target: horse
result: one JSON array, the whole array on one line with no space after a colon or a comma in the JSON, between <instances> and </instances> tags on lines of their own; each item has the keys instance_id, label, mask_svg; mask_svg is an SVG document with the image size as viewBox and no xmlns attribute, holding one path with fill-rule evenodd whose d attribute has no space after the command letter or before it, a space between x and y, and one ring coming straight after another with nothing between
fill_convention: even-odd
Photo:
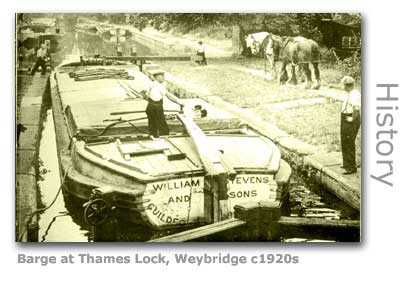
<instances>
[{"instance_id":1,"label":"horse","mask_svg":"<svg viewBox=\"0 0 409 293\"><path fill-rule=\"evenodd\" d=\"M321 84L320 77L320 72L318 67L318 63L320 60L320 53L318 44L314 41L300 36L296 37L282 37L266 32L257 33L248 35L246 41L253 55L264 58L264 71L275 75L278 80L279 84L284 84L288 82L295 85L297 84L297 79L296 68L298 65L298 73L301 77L303 71L307 81L305 88L310 88L319 89ZM312 84L311 71L309 66L310 62L313 65L316 82L313 87ZM276 64L279 59L281 59L282 63L279 76L277 73ZM287 66L291 66L291 73L289 78L287 70Z\"/></svg>"},{"instance_id":2,"label":"horse","mask_svg":"<svg viewBox=\"0 0 409 293\"><path fill-rule=\"evenodd\" d=\"M314 73L316 82L312 89L319 89L321 84L320 77L320 72L318 67L318 63L320 60L320 53L318 44L313 40L302 37L287 37L284 41L280 49L282 61L280 79L281 84L287 82L288 76L286 67L290 64L291 66L291 78L289 81L290 84L297 84L297 80L295 68L298 64L305 74L307 80L305 88L310 89L312 85L311 71L309 65L311 63L314 69Z\"/></svg>"}]
</instances>

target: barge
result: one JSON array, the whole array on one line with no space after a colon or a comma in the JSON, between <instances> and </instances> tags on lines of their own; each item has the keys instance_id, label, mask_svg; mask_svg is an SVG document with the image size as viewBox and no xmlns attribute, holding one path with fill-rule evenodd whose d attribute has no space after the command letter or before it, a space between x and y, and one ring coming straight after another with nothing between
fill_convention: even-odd
<instances>
[{"instance_id":1,"label":"barge","mask_svg":"<svg viewBox=\"0 0 409 293\"><path fill-rule=\"evenodd\" d=\"M121 220L138 224L146 224L153 229L163 229L203 225L233 217L234 205L250 201L260 202L265 201L278 203L284 208L288 201L288 191L291 169L281 157L279 149L273 142L245 124L238 118L209 104L202 99L183 99L185 106L182 113L180 107L169 100L163 102L170 134L156 139L148 135L148 124L145 110L148 102L139 94L150 85L149 70L140 71L140 67L135 64L78 66L82 62L74 62L59 66L50 76L50 87L63 195L78 200L83 204L85 221L96 226L113 213ZM207 110L205 115L195 113L197 108Z\"/></svg>"}]
</instances>

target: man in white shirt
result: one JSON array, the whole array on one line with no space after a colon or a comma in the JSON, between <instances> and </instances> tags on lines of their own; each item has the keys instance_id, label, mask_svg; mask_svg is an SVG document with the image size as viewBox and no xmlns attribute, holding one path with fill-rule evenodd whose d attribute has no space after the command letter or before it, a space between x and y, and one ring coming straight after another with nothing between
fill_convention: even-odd
<instances>
[{"instance_id":1,"label":"man in white shirt","mask_svg":"<svg viewBox=\"0 0 409 293\"><path fill-rule=\"evenodd\" d=\"M343 103L341 110L341 145L343 160L343 166L341 167L345 169L344 175L356 173L357 169L355 159L355 140L359 130L360 126L360 112L361 96L359 91L354 88L355 81L352 77L348 76L344 76L341 81L347 94L346 98Z\"/></svg>"},{"instance_id":2,"label":"man in white shirt","mask_svg":"<svg viewBox=\"0 0 409 293\"><path fill-rule=\"evenodd\" d=\"M36 62L34 66L31 71L31 75L35 76L34 75L38 68L41 66L41 75L45 75L46 71L46 63L48 56L48 52L45 44L41 44L41 46L38 50L37 53L37 57Z\"/></svg>"},{"instance_id":3,"label":"man in white shirt","mask_svg":"<svg viewBox=\"0 0 409 293\"><path fill-rule=\"evenodd\" d=\"M266 66L266 62L267 60L268 70L273 78L273 73L275 78L276 76L277 78L276 64L275 66L276 59L275 61L276 48L277 44L274 43L276 42L273 37L273 36L270 32L269 35L266 37L267 39L264 51L265 55L265 66ZM265 69L266 72L266 67Z\"/></svg>"},{"instance_id":4,"label":"man in white shirt","mask_svg":"<svg viewBox=\"0 0 409 293\"><path fill-rule=\"evenodd\" d=\"M148 119L148 124L149 134L154 137L157 137L169 134L169 129L165 118L163 106L163 100L167 98L183 107L183 102L178 98L169 92L167 90L164 84L163 84L165 80L164 75L164 71L160 70L155 71L151 73L154 79L154 80L147 91L146 94L148 98L148 104L146 110L147 115Z\"/></svg>"}]
</instances>

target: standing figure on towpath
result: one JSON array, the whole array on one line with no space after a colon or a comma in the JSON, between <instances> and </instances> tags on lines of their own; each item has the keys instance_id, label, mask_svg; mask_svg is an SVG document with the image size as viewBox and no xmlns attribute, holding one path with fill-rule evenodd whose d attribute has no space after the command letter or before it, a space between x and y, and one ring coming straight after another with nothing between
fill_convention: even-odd
<instances>
[{"instance_id":1,"label":"standing figure on towpath","mask_svg":"<svg viewBox=\"0 0 409 293\"><path fill-rule=\"evenodd\" d=\"M131 55L132 57L136 57L137 55L137 48L135 44L134 43L131 47ZM133 63L136 64L137 64L137 60L133 60Z\"/></svg>"},{"instance_id":2,"label":"standing figure on towpath","mask_svg":"<svg viewBox=\"0 0 409 293\"><path fill-rule=\"evenodd\" d=\"M272 34L273 33L269 33L265 38L262 43L261 46L261 53L265 53L263 54L264 60L264 69L265 73L269 72L271 76L272 80L273 78L273 74L276 79L278 76L276 68L276 63L279 58L280 47L282 42L281 38Z\"/></svg>"},{"instance_id":3,"label":"standing figure on towpath","mask_svg":"<svg viewBox=\"0 0 409 293\"><path fill-rule=\"evenodd\" d=\"M352 174L357 172L357 169L355 159L355 140L359 130L360 126L360 92L356 89L354 89L355 80L349 76L344 76L341 81L347 94L347 96L343 103L341 111L341 144L343 160L343 166L341 167L345 169L344 175Z\"/></svg>"},{"instance_id":4,"label":"standing figure on towpath","mask_svg":"<svg viewBox=\"0 0 409 293\"><path fill-rule=\"evenodd\" d=\"M137 55L137 48L135 44L134 43L131 47L131 56L136 57Z\"/></svg>"},{"instance_id":5,"label":"standing figure on towpath","mask_svg":"<svg viewBox=\"0 0 409 293\"><path fill-rule=\"evenodd\" d=\"M36 62L31 71L31 75L34 76L37 70L41 65L41 75L45 75L46 71L46 67L47 67L46 63L48 58L48 52L47 48L45 44L41 44L41 46L38 50L37 53L37 57Z\"/></svg>"},{"instance_id":6,"label":"standing figure on towpath","mask_svg":"<svg viewBox=\"0 0 409 293\"><path fill-rule=\"evenodd\" d=\"M117 52L117 56L123 56L123 52L122 47L118 42L118 45L116 47Z\"/></svg>"},{"instance_id":7,"label":"standing figure on towpath","mask_svg":"<svg viewBox=\"0 0 409 293\"><path fill-rule=\"evenodd\" d=\"M146 110L147 115L148 119L148 124L149 134L155 138L165 135L169 135L169 129L165 117L163 106L163 102L165 98L169 98L173 102L178 104L183 108L183 102L178 98L169 92L168 91L163 83L165 82L164 74L165 72L161 70L156 70L151 73L154 79L152 83L146 93L147 97L148 103Z\"/></svg>"},{"instance_id":8,"label":"standing figure on towpath","mask_svg":"<svg viewBox=\"0 0 409 293\"><path fill-rule=\"evenodd\" d=\"M199 41L198 44L197 53L195 53L203 59L197 63L199 63L199 65L207 65L207 62L205 54L205 47L202 41Z\"/></svg>"}]
</instances>

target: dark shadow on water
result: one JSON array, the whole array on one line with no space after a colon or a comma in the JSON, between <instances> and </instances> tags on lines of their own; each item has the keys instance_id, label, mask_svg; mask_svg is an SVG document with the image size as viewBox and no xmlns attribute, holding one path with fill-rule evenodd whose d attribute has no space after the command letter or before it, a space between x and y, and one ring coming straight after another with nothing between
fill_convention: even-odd
<instances>
[{"instance_id":1,"label":"dark shadow on water","mask_svg":"<svg viewBox=\"0 0 409 293\"><path fill-rule=\"evenodd\" d=\"M82 231L88 231L88 242L143 242L174 234L192 228L192 225L188 228L181 228L158 230L154 230L143 222L142 218L140 218L140 223L130 222L126 221L126 219L122 219L120 214L116 214L115 211L111 212L107 220L96 226L92 226L86 222L84 214L84 201L80 200L69 194L65 194L64 199L65 206L73 220Z\"/></svg>"}]
</instances>

